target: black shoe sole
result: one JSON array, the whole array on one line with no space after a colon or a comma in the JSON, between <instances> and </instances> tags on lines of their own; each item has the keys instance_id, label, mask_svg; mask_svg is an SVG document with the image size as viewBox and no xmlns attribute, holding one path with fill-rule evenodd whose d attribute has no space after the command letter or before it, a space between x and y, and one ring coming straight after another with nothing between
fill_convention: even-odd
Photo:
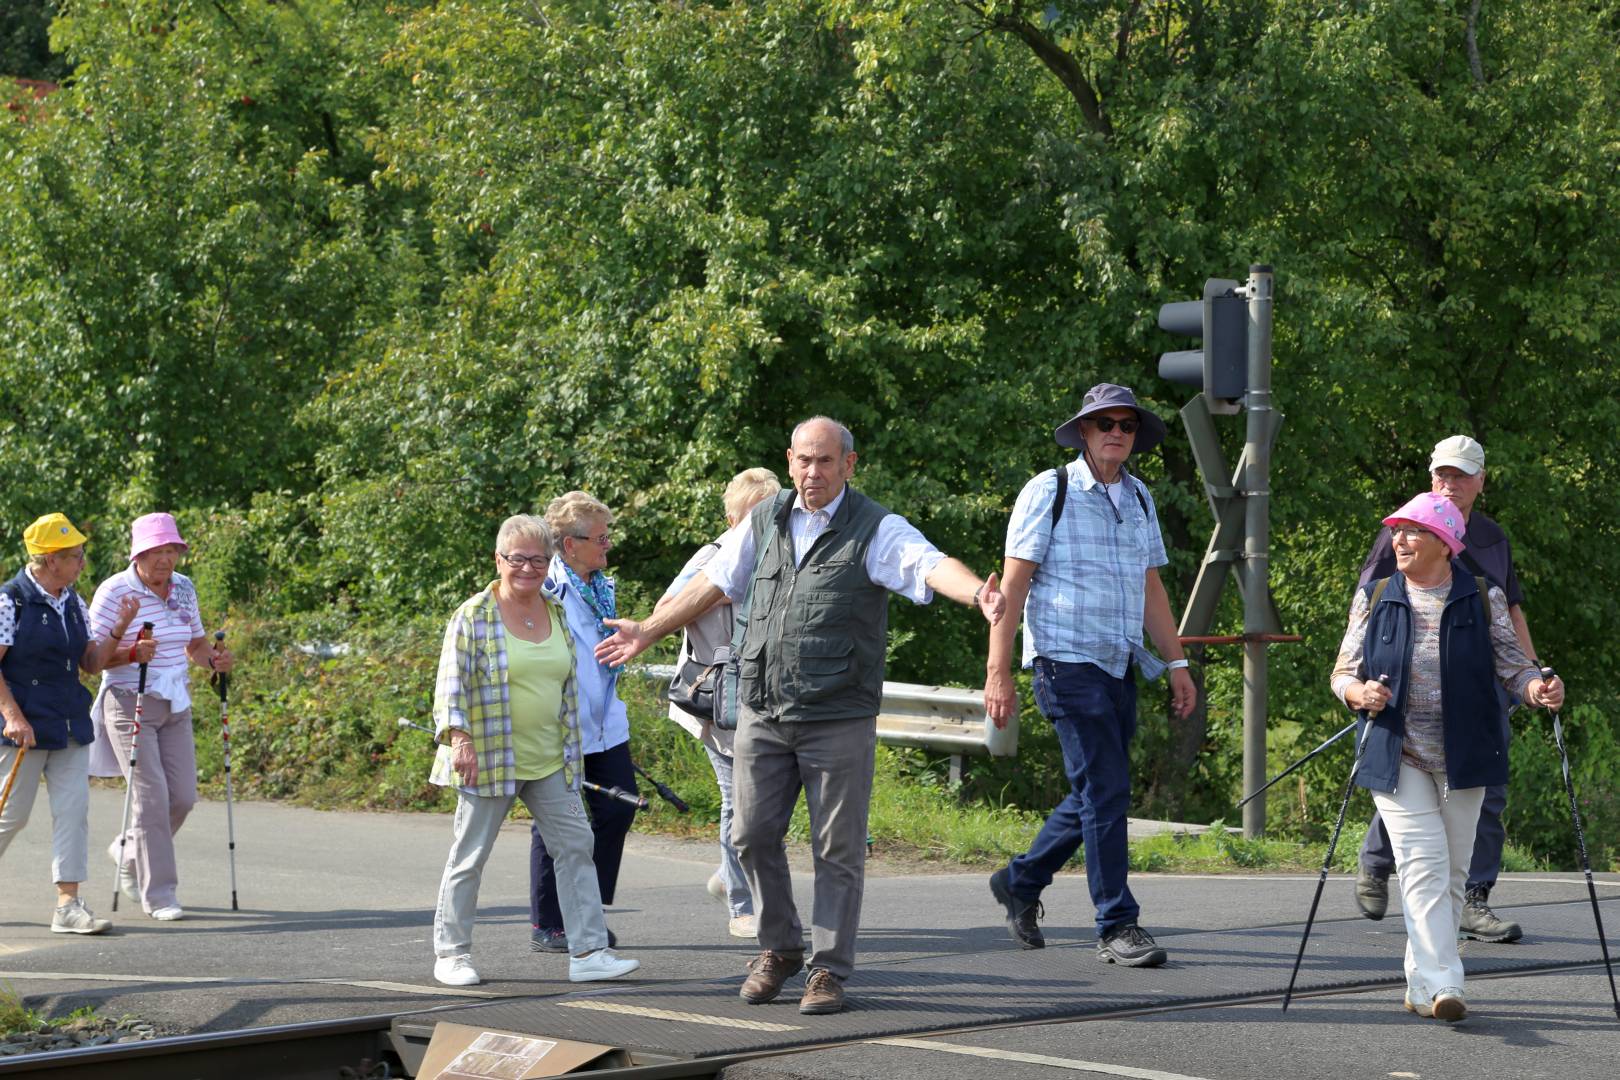
<instances>
[{"instance_id":1,"label":"black shoe sole","mask_svg":"<svg viewBox=\"0 0 1620 1080\"><path fill-rule=\"evenodd\" d=\"M992 875L988 884L993 896L1003 907L1006 912L1006 925L1013 940L1024 950L1043 949L1045 944L1043 935L1027 939L1018 932L1015 923L1014 906L1018 901L1001 883L996 875Z\"/></svg>"},{"instance_id":2,"label":"black shoe sole","mask_svg":"<svg viewBox=\"0 0 1620 1080\"><path fill-rule=\"evenodd\" d=\"M1512 943L1518 941L1522 936L1522 928L1509 933L1494 935L1486 935L1466 930L1459 930L1459 937L1484 943Z\"/></svg>"},{"instance_id":3,"label":"black shoe sole","mask_svg":"<svg viewBox=\"0 0 1620 1080\"><path fill-rule=\"evenodd\" d=\"M1167 952L1161 948L1156 948L1138 956L1129 958L1121 956L1108 949L1098 949L1098 958L1106 963L1136 968L1149 968L1163 965L1167 960Z\"/></svg>"}]
</instances>

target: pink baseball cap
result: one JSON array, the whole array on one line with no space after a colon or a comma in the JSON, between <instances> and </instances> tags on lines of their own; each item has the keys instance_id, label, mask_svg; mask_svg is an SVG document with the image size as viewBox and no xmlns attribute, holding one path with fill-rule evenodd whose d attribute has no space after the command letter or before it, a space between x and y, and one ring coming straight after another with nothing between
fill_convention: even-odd
<instances>
[{"instance_id":1,"label":"pink baseball cap","mask_svg":"<svg viewBox=\"0 0 1620 1080\"><path fill-rule=\"evenodd\" d=\"M1416 525L1435 533L1446 543L1454 558L1465 548L1466 521L1459 509L1446 497L1426 492L1414 497L1382 521L1385 526L1392 526L1404 522Z\"/></svg>"},{"instance_id":2,"label":"pink baseball cap","mask_svg":"<svg viewBox=\"0 0 1620 1080\"><path fill-rule=\"evenodd\" d=\"M170 544L176 544L189 551L189 546L182 538L173 516L167 513L155 512L137 518L131 525L131 546L129 559L133 561L137 556L154 548Z\"/></svg>"}]
</instances>

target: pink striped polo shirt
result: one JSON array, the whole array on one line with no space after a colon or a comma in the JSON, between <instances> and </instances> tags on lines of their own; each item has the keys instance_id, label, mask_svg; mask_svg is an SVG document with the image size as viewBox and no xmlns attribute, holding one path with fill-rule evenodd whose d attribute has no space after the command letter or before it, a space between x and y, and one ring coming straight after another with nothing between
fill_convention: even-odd
<instances>
[{"instance_id":1,"label":"pink striped polo shirt","mask_svg":"<svg viewBox=\"0 0 1620 1080\"><path fill-rule=\"evenodd\" d=\"M167 698L179 708L183 700L189 704L187 648L191 640L205 636L195 588L186 576L174 572L168 601L159 598L139 578L133 565L101 582L90 605L91 631L102 639L111 635L120 602L130 594L140 599L140 610L118 646L123 656L132 647L143 622L151 622L158 648L149 666L147 691ZM123 664L103 672L103 685L134 690L138 685L138 665Z\"/></svg>"}]
</instances>

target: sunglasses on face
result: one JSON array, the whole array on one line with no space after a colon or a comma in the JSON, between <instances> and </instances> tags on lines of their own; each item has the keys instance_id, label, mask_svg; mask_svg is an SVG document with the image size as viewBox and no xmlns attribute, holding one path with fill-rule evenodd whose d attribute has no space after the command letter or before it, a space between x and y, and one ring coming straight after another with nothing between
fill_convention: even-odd
<instances>
[{"instance_id":1,"label":"sunglasses on face","mask_svg":"<svg viewBox=\"0 0 1620 1080\"><path fill-rule=\"evenodd\" d=\"M1140 428L1140 420L1133 418L1117 419L1109 417L1096 417L1089 420L1100 431L1106 433L1111 432L1117 425L1124 434L1133 434Z\"/></svg>"}]
</instances>

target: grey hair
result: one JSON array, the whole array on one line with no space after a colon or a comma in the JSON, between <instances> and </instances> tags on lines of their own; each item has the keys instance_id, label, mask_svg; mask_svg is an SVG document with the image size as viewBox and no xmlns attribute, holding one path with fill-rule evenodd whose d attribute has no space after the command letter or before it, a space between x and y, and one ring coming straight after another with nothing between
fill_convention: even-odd
<instances>
[{"instance_id":1,"label":"grey hair","mask_svg":"<svg viewBox=\"0 0 1620 1080\"><path fill-rule=\"evenodd\" d=\"M45 553L37 553L28 555L28 567L33 570L38 571L44 568L50 557L55 552L47 552Z\"/></svg>"},{"instance_id":2,"label":"grey hair","mask_svg":"<svg viewBox=\"0 0 1620 1080\"><path fill-rule=\"evenodd\" d=\"M781 490L781 484L774 472L761 466L741 471L728 484L722 497L726 515L741 518L746 510L758 501L772 496Z\"/></svg>"},{"instance_id":3,"label":"grey hair","mask_svg":"<svg viewBox=\"0 0 1620 1080\"><path fill-rule=\"evenodd\" d=\"M582 491L575 490L553 499L546 508L545 519L555 534L581 536L580 529L587 521L600 520L606 527L613 523L614 515L611 509L599 500Z\"/></svg>"},{"instance_id":4,"label":"grey hair","mask_svg":"<svg viewBox=\"0 0 1620 1080\"><path fill-rule=\"evenodd\" d=\"M549 558L555 553L555 541L553 531L543 518L529 514L517 514L506 519L497 532L495 552L504 554L509 552L509 547L514 541L524 539L535 541L541 548L543 554Z\"/></svg>"},{"instance_id":5,"label":"grey hair","mask_svg":"<svg viewBox=\"0 0 1620 1080\"><path fill-rule=\"evenodd\" d=\"M855 447L853 435L847 427L838 421L824 415L817 415L806 419L798 423L793 430L790 439L790 447L796 441L801 430L807 426L816 423L824 423L830 425L836 429L840 436L841 452L846 455L854 452Z\"/></svg>"}]
</instances>

